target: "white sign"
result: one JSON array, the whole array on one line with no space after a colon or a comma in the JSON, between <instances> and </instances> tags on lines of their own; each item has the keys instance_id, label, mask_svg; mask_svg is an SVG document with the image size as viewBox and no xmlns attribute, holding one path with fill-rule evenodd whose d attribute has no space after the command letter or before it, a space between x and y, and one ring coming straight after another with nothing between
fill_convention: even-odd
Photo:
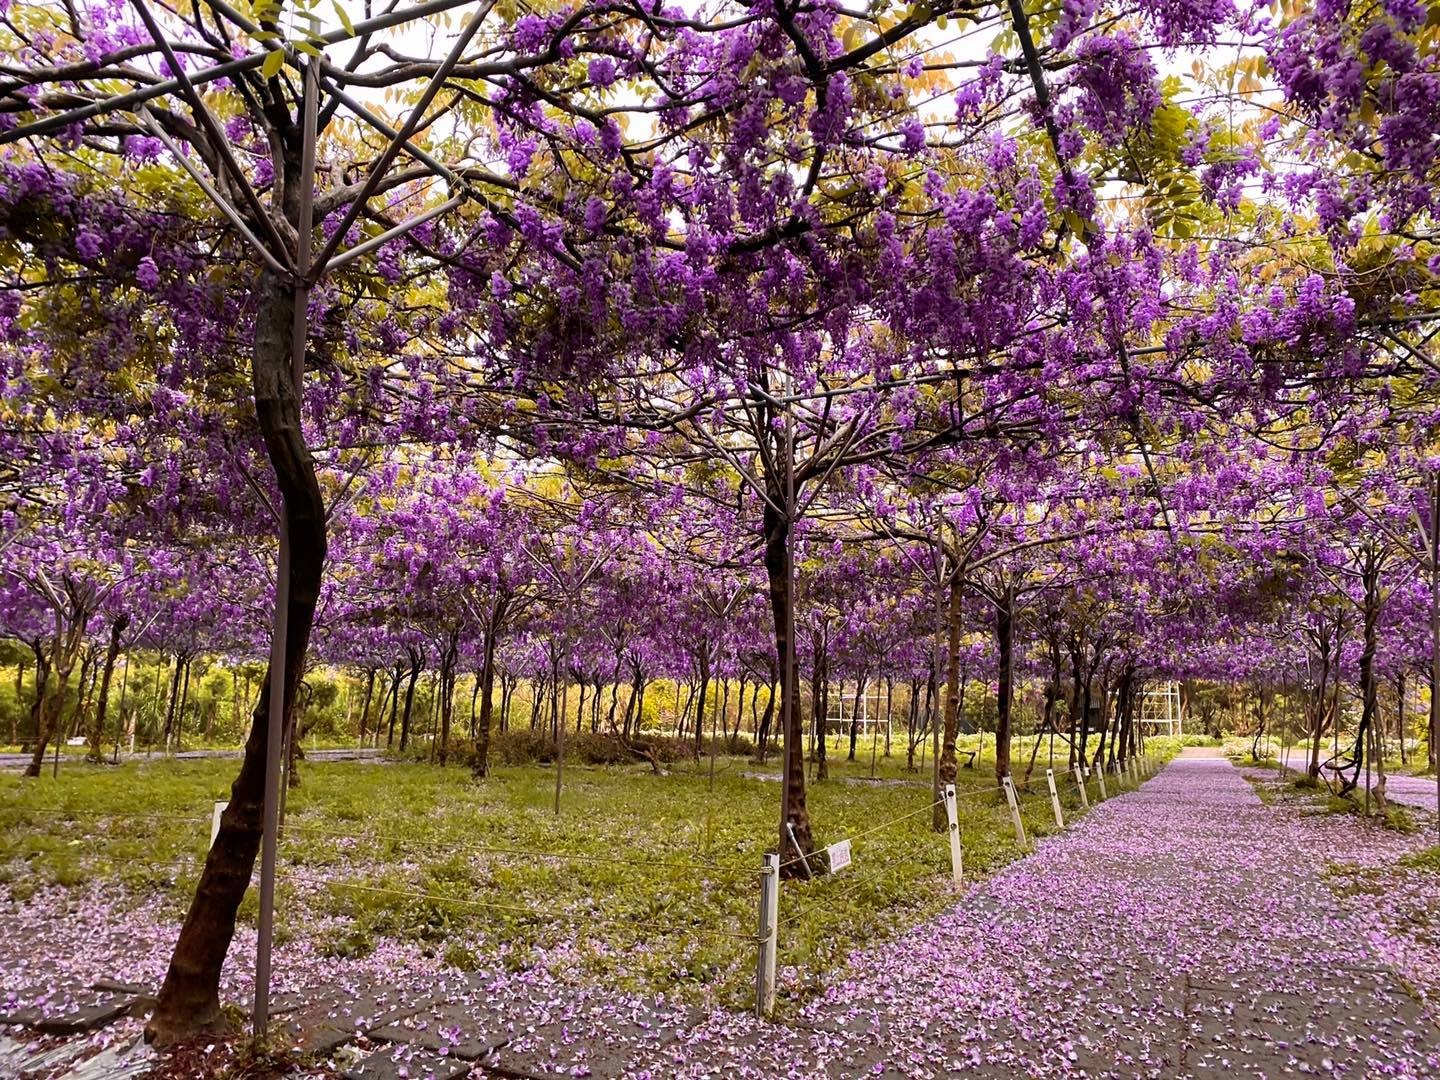
<instances>
[{"instance_id":1,"label":"white sign","mask_svg":"<svg viewBox=\"0 0 1440 1080\"><path fill-rule=\"evenodd\" d=\"M850 843L848 839L832 845L827 848L827 853L829 861L830 872L834 873L851 865L851 850Z\"/></svg>"}]
</instances>

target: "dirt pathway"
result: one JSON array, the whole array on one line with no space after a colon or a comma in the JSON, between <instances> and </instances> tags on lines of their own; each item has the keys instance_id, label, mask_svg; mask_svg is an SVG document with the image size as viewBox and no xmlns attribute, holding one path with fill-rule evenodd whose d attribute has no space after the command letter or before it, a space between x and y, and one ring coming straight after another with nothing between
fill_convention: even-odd
<instances>
[{"instance_id":1,"label":"dirt pathway","mask_svg":"<svg viewBox=\"0 0 1440 1080\"><path fill-rule=\"evenodd\" d=\"M894 943L856 958L853 977L806 1011L809 1039L788 1039L780 1053L731 1052L720 1031L695 1033L670 1063L696 1075L755 1069L754 1075L1279 1077L1287 1075L1440 1076L1440 1029L1375 946L1368 919L1346 912L1323 877L1330 861L1393 859L1415 844L1335 816L1309 817L1264 805L1238 770L1222 758L1198 752L1184 755L1137 792L1106 803L1075 829L968 894L957 908Z\"/></svg>"}]
</instances>

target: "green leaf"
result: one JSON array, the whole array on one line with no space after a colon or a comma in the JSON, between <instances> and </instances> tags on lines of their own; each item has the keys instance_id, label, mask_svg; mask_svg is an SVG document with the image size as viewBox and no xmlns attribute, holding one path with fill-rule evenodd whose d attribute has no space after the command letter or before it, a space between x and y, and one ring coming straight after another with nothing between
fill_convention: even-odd
<instances>
[{"instance_id":1,"label":"green leaf","mask_svg":"<svg viewBox=\"0 0 1440 1080\"><path fill-rule=\"evenodd\" d=\"M341 23L347 34L354 35L354 24L344 8L338 0L332 0L333 7Z\"/></svg>"},{"instance_id":2,"label":"green leaf","mask_svg":"<svg viewBox=\"0 0 1440 1080\"><path fill-rule=\"evenodd\" d=\"M277 76L284 64L285 54L283 48L276 48L266 55L261 67L262 76L268 79Z\"/></svg>"}]
</instances>

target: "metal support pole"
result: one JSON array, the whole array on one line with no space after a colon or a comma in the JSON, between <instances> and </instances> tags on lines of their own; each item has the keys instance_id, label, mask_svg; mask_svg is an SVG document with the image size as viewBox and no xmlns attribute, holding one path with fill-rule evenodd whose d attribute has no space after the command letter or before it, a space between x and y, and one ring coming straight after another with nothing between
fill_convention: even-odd
<instances>
[{"instance_id":1,"label":"metal support pole","mask_svg":"<svg viewBox=\"0 0 1440 1080\"><path fill-rule=\"evenodd\" d=\"M1054 778L1054 773L1052 769L1046 769L1046 778L1054 816L1057 827L1064 828L1065 823L1063 816L1062 808Z\"/></svg>"},{"instance_id":2,"label":"metal support pole","mask_svg":"<svg viewBox=\"0 0 1440 1080\"><path fill-rule=\"evenodd\" d=\"M1430 722L1430 743L1435 744L1440 736L1440 471L1430 476L1430 520L1429 524L1430 586L1431 680ZM1435 760L1437 829L1440 829L1440 747L1432 745L1430 751Z\"/></svg>"},{"instance_id":3,"label":"metal support pole","mask_svg":"<svg viewBox=\"0 0 1440 1080\"><path fill-rule=\"evenodd\" d=\"M175 93L184 87L180 79L172 78L46 117L0 133L0 145L57 132L88 118L108 113L129 111L144 102ZM349 28L339 28L322 34L317 42L321 48L360 38L466 4L470 0L429 0L401 11L393 11L355 24ZM191 87L214 82L250 70L259 69L266 59L267 51L258 50L245 56L187 75Z\"/></svg>"},{"instance_id":4,"label":"metal support pole","mask_svg":"<svg viewBox=\"0 0 1440 1080\"><path fill-rule=\"evenodd\" d=\"M1028 848L1028 841L1020 813L1016 791L1011 777L1007 775L1003 778L1002 783L1010 810L1017 843L1023 848Z\"/></svg>"},{"instance_id":5,"label":"metal support pole","mask_svg":"<svg viewBox=\"0 0 1440 1080\"><path fill-rule=\"evenodd\" d=\"M254 1034L258 1037L265 1036L268 1024L269 991L273 929L279 805L284 732L286 664L291 557L287 522L282 514L279 524L279 546L275 606L269 676L269 699L260 883L253 1021Z\"/></svg>"},{"instance_id":6,"label":"metal support pole","mask_svg":"<svg viewBox=\"0 0 1440 1080\"><path fill-rule=\"evenodd\" d=\"M799 859L807 877L811 877L807 854L798 844L788 812L788 779L791 769L797 766L803 772L802 761L804 738L792 738L792 725L797 705L794 699L798 682L795 677L795 646L793 542L796 504L794 480L794 457L795 445L792 413L786 409L784 435L785 457L785 503L784 507L786 534L784 575L786 579L785 644L784 655L779 657L781 696L780 718L783 734L778 850L782 853L786 850L787 840Z\"/></svg>"},{"instance_id":7,"label":"metal support pole","mask_svg":"<svg viewBox=\"0 0 1440 1080\"><path fill-rule=\"evenodd\" d=\"M278 832L286 711L288 619L291 569L291 554L288 520L282 508L279 524L276 595L269 679L270 690L267 745L253 1021L255 1036L265 1036L268 1025ZM308 328L308 282L313 226L313 205L318 97L317 71L313 61L304 70L302 171L297 229L297 281L294 288L291 349L292 389L299 409L303 411L303 379Z\"/></svg>"},{"instance_id":8,"label":"metal support pole","mask_svg":"<svg viewBox=\"0 0 1440 1080\"><path fill-rule=\"evenodd\" d=\"M780 887L779 869L780 859L778 854L766 853L760 877L757 973L756 978L756 1015L762 1018L768 1016L774 1008L778 928L778 903Z\"/></svg>"},{"instance_id":9,"label":"metal support pole","mask_svg":"<svg viewBox=\"0 0 1440 1080\"><path fill-rule=\"evenodd\" d=\"M349 204L346 211L316 258L316 266L322 269L326 267L344 239L351 225L358 219L392 161L415 132L430 105L443 86L451 71L461 60L466 49L493 7L493 3L477 9L465 23L447 55L430 78L395 139L390 142L371 166L359 192Z\"/></svg>"},{"instance_id":10,"label":"metal support pole","mask_svg":"<svg viewBox=\"0 0 1440 1080\"><path fill-rule=\"evenodd\" d=\"M330 261L326 269L334 270L398 238L402 237L417 227L445 214L457 207L464 201L462 196L457 195L444 202L420 213L373 237L339 253Z\"/></svg>"},{"instance_id":11,"label":"metal support pole","mask_svg":"<svg viewBox=\"0 0 1440 1080\"><path fill-rule=\"evenodd\" d=\"M948 823L949 840L952 869L952 887L958 892L963 886L963 852L960 835L955 787L951 784L944 787L944 801Z\"/></svg>"}]
</instances>

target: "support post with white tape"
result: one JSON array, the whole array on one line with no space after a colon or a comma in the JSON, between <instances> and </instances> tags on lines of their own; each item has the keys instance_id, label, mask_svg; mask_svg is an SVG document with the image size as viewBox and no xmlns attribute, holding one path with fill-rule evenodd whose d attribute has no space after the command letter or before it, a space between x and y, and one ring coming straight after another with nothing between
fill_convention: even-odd
<instances>
[{"instance_id":1,"label":"support post with white tape","mask_svg":"<svg viewBox=\"0 0 1440 1080\"><path fill-rule=\"evenodd\" d=\"M1002 778L1002 783L1009 806L1017 842L1022 848L1028 848L1028 842L1018 804L1017 794L1011 777L1007 775Z\"/></svg>"},{"instance_id":2,"label":"support post with white tape","mask_svg":"<svg viewBox=\"0 0 1440 1080\"><path fill-rule=\"evenodd\" d=\"M1046 778L1054 816L1057 827L1064 828L1064 821L1062 808L1055 782L1053 769L1046 769Z\"/></svg>"},{"instance_id":3,"label":"support post with white tape","mask_svg":"<svg viewBox=\"0 0 1440 1080\"><path fill-rule=\"evenodd\" d=\"M959 827L955 788L953 784L946 784L943 795L948 823L949 840L952 869L952 887L957 891L961 889L963 878L963 855Z\"/></svg>"}]
</instances>

